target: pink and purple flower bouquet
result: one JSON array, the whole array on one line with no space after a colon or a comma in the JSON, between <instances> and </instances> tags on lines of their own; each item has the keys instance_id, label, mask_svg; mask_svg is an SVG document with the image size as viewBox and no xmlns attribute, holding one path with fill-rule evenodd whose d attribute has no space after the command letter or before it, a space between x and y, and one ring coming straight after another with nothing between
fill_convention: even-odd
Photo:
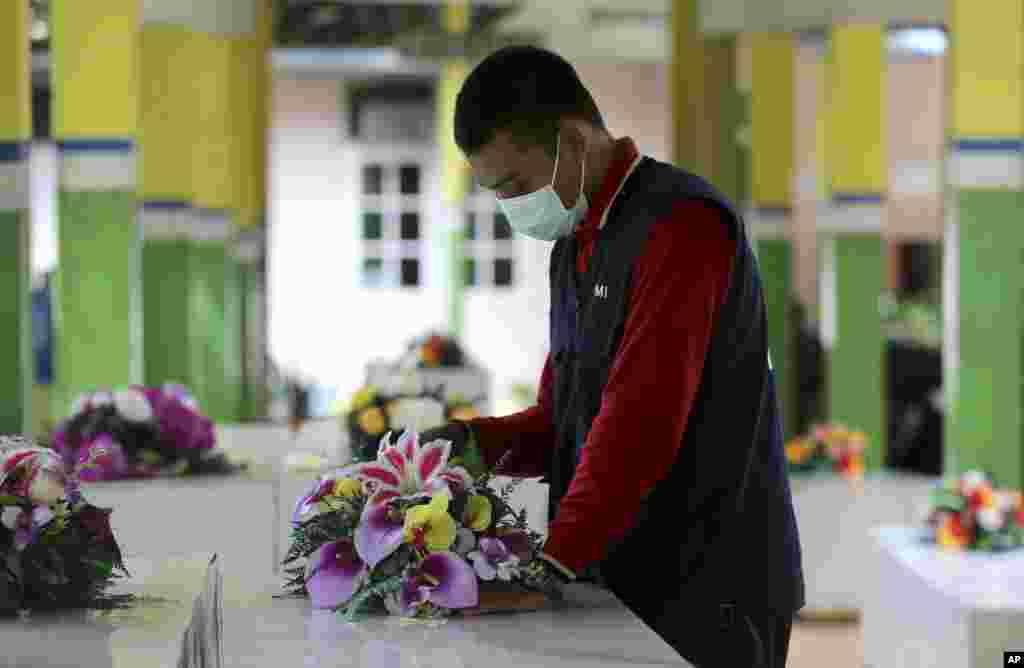
<instances>
[{"instance_id":1,"label":"pink and purple flower bouquet","mask_svg":"<svg viewBox=\"0 0 1024 668\"><path fill-rule=\"evenodd\" d=\"M114 579L126 575L119 547L108 522L111 511L93 506L84 500L78 484L80 474L111 454L97 447L89 458L71 470L55 451L40 447L22 438L0 436L0 553L6 568L0 570L0 612L9 614L21 609L47 609L77 607L105 607L124 598L107 596L105 592Z\"/></svg>"},{"instance_id":2,"label":"pink and purple flower bouquet","mask_svg":"<svg viewBox=\"0 0 1024 668\"><path fill-rule=\"evenodd\" d=\"M463 467L450 465L451 442L441 440L420 444L418 433L408 430L395 440L390 432L382 439L376 461L358 463L321 477L297 503L293 517L292 545L284 562L289 579L285 588L296 594L308 595L315 608L337 610L349 621L372 609L408 618L439 618L477 607L489 588L499 591L521 580L525 566L540 552L540 536L526 527L525 511L515 512L507 502L511 487L496 491L489 486L490 474L474 478Z\"/></svg>"},{"instance_id":3,"label":"pink and purple flower bouquet","mask_svg":"<svg viewBox=\"0 0 1024 668\"><path fill-rule=\"evenodd\" d=\"M141 478L172 474L230 473L236 469L216 447L214 426L211 420L200 412L195 401L182 386L169 384L161 387L132 386L115 391L98 391L82 396L75 404L71 416L62 422L53 436L53 447L64 459L67 465L73 467L92 458L96 449L106 453L99 464L82 471L82 479L87 481Z\"/></svg>"}]
</instances>

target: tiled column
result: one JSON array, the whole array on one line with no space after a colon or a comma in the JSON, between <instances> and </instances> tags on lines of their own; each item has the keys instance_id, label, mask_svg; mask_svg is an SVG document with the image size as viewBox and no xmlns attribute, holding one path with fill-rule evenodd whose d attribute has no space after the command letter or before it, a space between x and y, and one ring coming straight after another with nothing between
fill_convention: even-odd
<instances>
[{"instance_id":1,"label":"tiled column","mask_svg":"<svg viewBox=\"0 0 1024 668\"><path fill-rule=\"evenodd\" d=\"M32 133L31 107L28 0L10 0L0 4L0 370L0 433L21 433L28 428L31 418L31 403L34 366L31 359L30 278L30 244L28 162L28 148Z\"/></svg>"},{"instance_id":2,"label":"tiled column","mask_svg":"<svg viewBox=\"0 0 1024 668\"><path fill-rule=\"evenodd\" d=\"M143 380L141 242L136 216L136 182L135 145L138 101L136 68L140 18L140 0L54 0L51 5L51 49L54 133L60 148L59 207L59 264L56 317L56 380L59 394L56 409L64 413L78 394L99 386L118 386Z\"/></svg>"},{"instance_id":3,"label":"tiled column","mask_svg":"<svg viewBox=\"0 0 1024 668\"><path fill-rule=\"evenodd\" d=\"M884 139L885 27L879 23L833 26L826 65L827 107L825 157L831 200L830 209L819 219L823 256L820 306L823 312L823 336L829 357L828 388L830 418L866 432L869 440L865 464L873 469L883 465L886 440L884 347L879 302L885 280L884 245L881 237L883 206L887 190L888 165Z\"/></svg>"},{"instance_id":4,"label":"tiled column","mask_svg":"<svg viewBox=\"0 0 1024 668\"><path fill-rule=\"evenodd\" d=\"M788 312L792 286L792 246L789 236L793 206L794 166L795 93L794 84L796 36L790 33L755 33L750 36L751 81L751 205L748 214L749 228L755 242L768 313L769 346L778 389L786 438L791 437L797 420L796 373L793 342Z\"/></svg>"},{"instance_id":5,"label":"tiled column","mask_svg":"<svg viewBox=\"0 0 1024 668\"><path fill-rule=\"evenodd\" d=\"M173 381L191 387L190 358L192 351L191 332L205 324L193 319L189 311L189 261L194 216L192 205L192 162L193 140L197 118L193 82L196 70L203 66L192 49L193 33L188 25L170 23L159 3L149 3L145 9L140 40L140 113L139 152L140 220L143 236L144 332L145 382L153 386Z\"/></svg>"},{"instance_id":6,"label":"tiled column","mask_svg":"<svg viewBox=\"0 0 1024 668\"><path fill-rule=\"evenodd\" d=\"M952 151L949 174L952 187L946 233L946 288L943 307L947 322L944 345L947 403L946 449L951 473L979 467L988 471L1000 484L1019 489L1024 483L1024 305L1024 228L1020 220L1024 204L1024 122L1021 73L1024 60L1024 6L1018 1L992 0L982 13L962 0L950 2L952 81Z\"/></svg>"}]
</instances>

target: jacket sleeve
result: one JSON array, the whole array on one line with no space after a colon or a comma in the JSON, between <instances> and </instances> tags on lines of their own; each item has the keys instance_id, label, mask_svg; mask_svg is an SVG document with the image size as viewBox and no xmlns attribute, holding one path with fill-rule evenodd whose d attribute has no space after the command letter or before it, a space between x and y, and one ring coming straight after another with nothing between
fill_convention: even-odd
<instances>
[{"instance_id":1,"label":"jacket sleeve","mask_svg":"<svg viewBox=\"0 0 1024 668\"><path fill-rule=\"evenodd\" d=\"M493 467L506 453L510 453L504 463L500 474L526 477L546 475L555 438L553 423L552 392L551 388L552 378L550 354L545 362L540 381L537 404L523 411L506 416L477 418L469 422L480 452L488 468Z\"/></svg>"},{"instance_id":2,"label":"jacket sleeve","mask_svg":"<svg viewBox=\"0 0 1024 668\"><path fill-rule=\"evenodd\" d=\"M601 407L584 444L580 464L549 530L544 556L571 577L573 573L602 558L610 547L626 533L644 498L669 471L675 461L699 385L717 313L727 291L736 246L717 208L700 200L681 200L668 217L654 224L643 254L635 267L623 335L602 398Z\"/></svg>"}]
</instances>

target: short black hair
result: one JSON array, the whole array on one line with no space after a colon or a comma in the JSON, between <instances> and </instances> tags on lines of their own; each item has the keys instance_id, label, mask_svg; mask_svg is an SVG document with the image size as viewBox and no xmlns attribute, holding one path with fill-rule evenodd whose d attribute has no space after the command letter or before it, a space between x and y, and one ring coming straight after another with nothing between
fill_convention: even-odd
<instances>
[{"instance_id":1,"label":"short black hair","mask_svg":"<svg viewBox=\"0 0 1024 668\"><path fill-rule=\"evenodd\" d=\"M567 117L579 118L600 129L605 129L604 121L591 95L570 63L554 52L530 46L511 46L494 52L477 65L467 77L457 97L454 115L454 131L456 144L466 155L473 155L493 140L497 130L509 130L514 141L523 145L540 144L553 158L559 121Z\"/></svg>"}]
</instances>

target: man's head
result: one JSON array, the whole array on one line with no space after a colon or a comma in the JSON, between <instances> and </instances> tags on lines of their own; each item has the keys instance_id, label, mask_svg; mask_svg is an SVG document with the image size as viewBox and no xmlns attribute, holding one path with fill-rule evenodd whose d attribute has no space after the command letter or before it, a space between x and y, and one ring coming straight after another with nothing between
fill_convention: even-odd
<instances>
[{"instance_id":1,"label":"man's head","mask_svg":"<svg viewBox=\"0 0 1024 668\"><path fill-rule=\"evenodd\" d=\"M468 76L457 98L454 121L456 143L467 157L481 186L494 191L501 200L536 191L550 184L554 174L556 191L567 208L573 205L581 188L580 173L589 143L596 134L606 134L603 119L591 95L583 85L573 67L561 57L549 51L526 46L505 48L488 56ZM554 173L556 154L558 158L558 171Z\"/></svg>"}]
</instances>

